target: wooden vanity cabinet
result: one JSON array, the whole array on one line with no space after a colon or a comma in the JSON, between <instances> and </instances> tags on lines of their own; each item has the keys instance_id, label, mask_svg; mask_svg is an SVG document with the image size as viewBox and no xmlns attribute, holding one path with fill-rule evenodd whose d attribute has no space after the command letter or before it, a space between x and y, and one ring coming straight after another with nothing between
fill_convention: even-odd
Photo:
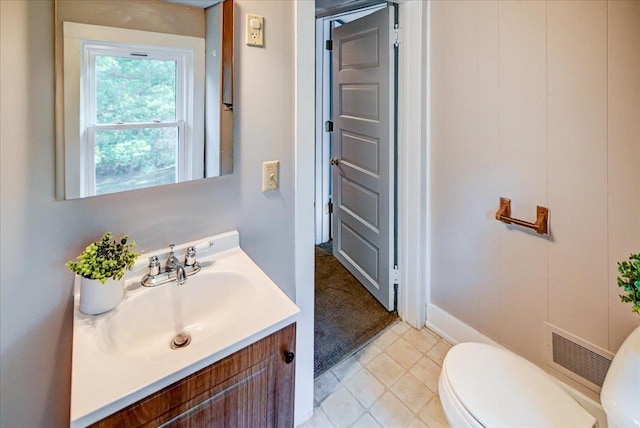
<instances>
[{"instance_id":1,"label":"wooden vanity cabinet","mask_svg":"<svg viewBox=\"0 0 640 428\"><path fill-rule=\"evenodd\" d=\"M96 427L154 427L158 426L175 427L293 427L294 395L294 373L295 367L294 354L296 325L292 324L210 366L205 368L126 408L92 425Z\"/></svg>"}]
</instances>

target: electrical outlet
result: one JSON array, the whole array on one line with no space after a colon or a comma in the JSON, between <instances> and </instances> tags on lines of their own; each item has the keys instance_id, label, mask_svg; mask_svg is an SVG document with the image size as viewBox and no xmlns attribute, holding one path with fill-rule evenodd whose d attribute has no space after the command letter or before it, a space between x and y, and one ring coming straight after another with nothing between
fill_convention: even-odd
<instances>
[{"instance_id":1,"label":"electrical outlet","mask_svg":"<svg viewBox=\"0 0 640 428\"><path fill-rule=\"evenodd\" d=\"M279 186L279 161L271 161L263 162L262 185L262 192L277 190Z\"/></svg>"},{"instance_id":2,"label":"electrical outlet","mask_svg":"<svg viewBox=\"0 0 640 428\"><path fill-rule=\"evenodd\" d=\"M264 19L262 16L247 14L246 17L246 44L251 46L264 47Z\"/></svg>"}]
</instances>

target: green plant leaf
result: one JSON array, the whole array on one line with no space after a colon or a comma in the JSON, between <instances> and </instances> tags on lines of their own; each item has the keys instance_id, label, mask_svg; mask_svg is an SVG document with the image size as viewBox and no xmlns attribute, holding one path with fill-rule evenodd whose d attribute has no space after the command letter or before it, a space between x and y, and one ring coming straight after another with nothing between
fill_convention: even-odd
<instances>
[{"instance_id":1,"label":"green plant leaf","mask_svg":"<svg viewBox=\"0 0 640 428\"><path fill-rule=\"evenodd\" d=\"M632 311L640 314L640 253L635 254L631 253L628 260L617 263L619 275L617 278L617 283L619 287L623 289L626 293L619 296L622 302L626 303L628 302L633 303Z\"/></svg>"},{"instance_id":2,"label":"green plant leaf","mask_svg":"<svg viewBox=\"0 0 640 428\"><path fill-rule=\"evenodd\" d=\"M104 283L110 278L121 279L126 269L130 270L139 254L130 249L136 245L134 241L129 242L129 238L125 235L118 241L112 239L112 234L108 232L103 235L100 241L94 242L88 245L83 252L76 259L76 261L68 261L65 265L72 271L77 274L86 278L99 280Z\"/></svg>"}]
</instances>

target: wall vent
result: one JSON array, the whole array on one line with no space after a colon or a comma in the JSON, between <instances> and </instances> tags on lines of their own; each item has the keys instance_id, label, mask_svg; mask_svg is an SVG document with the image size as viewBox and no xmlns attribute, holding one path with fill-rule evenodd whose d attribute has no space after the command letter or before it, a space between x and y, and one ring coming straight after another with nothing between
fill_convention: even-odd
<instances>
[{"instance_id":1,"label":"wall vent","mask_svg":"<svg viewBox=\"0 0 640 428\"><path fill-rule=\"evenodd\" d=\"M549 366L555 369L592 390L599 393L612 360L613 354L564 331L554 326L547 324L549 328L550 338L550 354L547 363Z\"/></svg>"}]
</instances>

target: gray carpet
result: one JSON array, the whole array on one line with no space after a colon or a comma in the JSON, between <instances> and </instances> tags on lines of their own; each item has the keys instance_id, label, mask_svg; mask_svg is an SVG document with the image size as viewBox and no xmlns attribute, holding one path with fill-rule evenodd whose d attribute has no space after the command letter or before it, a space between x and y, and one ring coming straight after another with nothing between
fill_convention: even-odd
<instances>
[{"instance_id":1,"label":"gray carpet","mask_svg":"<svg viewBox=\"0 0 640 428\"><path fill-rule=\"evenodd\" d=\"M331 242L315 248L315 327L314 376L318 376L358 350L385 328L398 318L397 314L389 312L331 255Z\"/></svg>"}]
</instances>

